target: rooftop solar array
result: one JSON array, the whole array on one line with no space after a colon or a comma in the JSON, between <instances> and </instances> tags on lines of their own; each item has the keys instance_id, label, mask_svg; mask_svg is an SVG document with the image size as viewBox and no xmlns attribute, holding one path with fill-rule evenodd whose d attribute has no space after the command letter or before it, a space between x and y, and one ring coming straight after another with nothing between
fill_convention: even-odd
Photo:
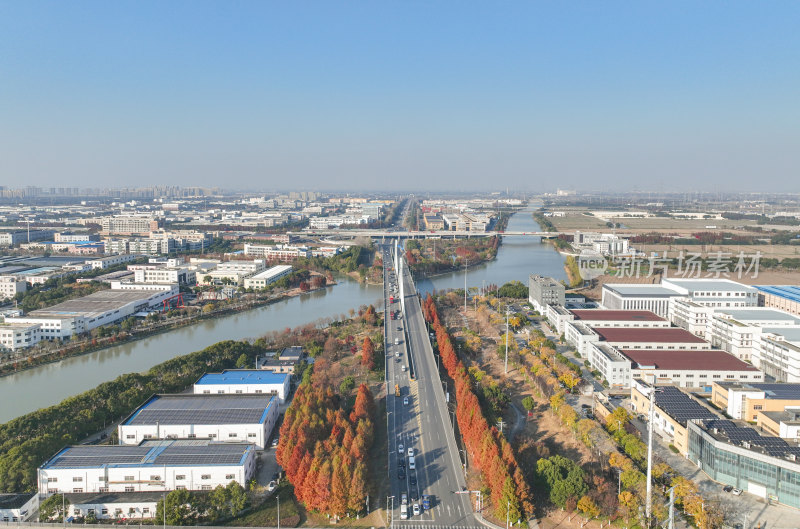
<instances>
[{"instance_id":1,"label":"rooftop solar array","mask_svg":"<svg viewBox=\"0 0 800 529\"><path fill-rule=\"evenodd\" d=\"M686 426L688 420L717 419L716 415L697 401L673 386L664 386L658 388L655 395L656 406L682 425Z\"/></svg>"},{"instance_id":2,"label":"rooftop solar array","mask_svg":"<svg viewBox=\"0 0 800 529\"><path fill-rule=\"evenodd\" d=\"M706 429L718 436L721 434L733 445L744 447L748 444L751 449L755 448L757 451L761 451L770 456L784 458L791 454L800 459L800 447L789 445L785 440L778 437L769 437L761 436L754 428L737 426L733 421L716 419L714 420L708 420L703 422Z\"/></svg>"},{"instance_id":3,"label":"rooftop solar array","mask_svg":"<svg viewBox=\"0 0 800 529\"><path fill-rule=\"evenodd\" d=\"M129 467L148 466L228 465L235 465L240 463L244 454L253 447L246 443L217 443L204 440L164 440L145 442L137 446L115 445L85 445L68 447L45 464L42 468L93 468L107 466L125 466Z\"/></svg>"},{"instance_id":4,"label":"rooftop solar array","mask_svg":"<svg viewBox=\"0 0 800 529\"><path fill-rule=\"evenodd\" d=\"M750 386L765 392L768 398L783 400L800 400L800 384L794 383L751 383Z\"/></svg>"},{"instance_id":5,"label":"rooftop solar array","mask_svg":"<svg viewBox=\"0 0 800 529\"><path fill-rule=\"evenodd\" d=\"M200 394L180 394L176 395L157 395L132 414L124 424L129 425L153 425L157 422L161 424L185 425L196 424L258 424L262 421L272 399L272 395L252 394L245 395L235 394L220 394L216 395Z\"/></svg>"}]
</instances>

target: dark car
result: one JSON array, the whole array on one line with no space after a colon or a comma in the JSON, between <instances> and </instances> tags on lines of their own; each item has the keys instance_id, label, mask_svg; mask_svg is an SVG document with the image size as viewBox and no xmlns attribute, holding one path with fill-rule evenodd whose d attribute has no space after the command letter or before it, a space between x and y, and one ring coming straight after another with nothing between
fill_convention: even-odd
<instances>
[{"instance_id":1,"label":"dark car","mask_svg":"<svg viewBox=\"0 0 800 529\"><path fill-rule=\"evenodd\" d=\"M412 475L410 478L410 484L411 486L415 486L417 485L417 481L415 476Z\"/></svg>"},{"instance_id":2,"label":"dark car","mask_svg":"<svg viewBox=\"0 0 800 529\"><path fill-rule=\"evenodd\" d=\"M406 477L405 471L404 467L400 467L398 470L398 477L400 480L404 480Z\"/></svg>"},{"instance_id":3,"label":"dark car","mask_svg":"<svg viewBox=\"0 0 800 529\"><path fill-rule=\"evenodd\" d=\"M726 492L731 492L733 490L733 486L727 485L723 487L723 491Z\"/></svg>"},{"instance_id":4,"label":"dark car","mask_svg":"<svg viewBox=\"0 0 800 529\"><path fill-rule=\"evenodd\" d=\"M398 459L398 467L405 467L405 459L402 457Z\"/></svg>"}]
</instances>

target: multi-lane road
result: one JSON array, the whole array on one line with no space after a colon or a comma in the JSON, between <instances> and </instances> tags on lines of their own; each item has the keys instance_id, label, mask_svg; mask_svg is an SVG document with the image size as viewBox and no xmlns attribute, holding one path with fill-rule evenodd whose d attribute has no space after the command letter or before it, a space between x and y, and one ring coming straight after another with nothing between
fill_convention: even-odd
<instances>
[{"instance_id":1,"label":"multi-lane road","mask_svg":"<svg viewBox=\"0 0 800 529\"><path fill-rule=\"evenodd\" d=\"M405 266L399 278L392 266L392 252L388 245L383 250L386 321L386 359L388 442L387 451L389 474L393 499L388 499L393 523L405 526L423 527L429 529L479 527L470 504L476 497L463 493L466 485L462 463L451 424L453 419L445 399L445 391L439 376L427 329L413 282ZM401 519L401 500L404 493L408 500L408 519ZM400 307L398 281L403 281L405 312ZM430 510L423 509L422 495L430 497ZM415 464L413 470L410 465L409 449L413 449ZM419 505L419 514L414 514L414 504ZM395 385L399 388L400 396L395 396ZM392 319L392 313L398 313L397 319Z\"/></svg>"}]
</instances>

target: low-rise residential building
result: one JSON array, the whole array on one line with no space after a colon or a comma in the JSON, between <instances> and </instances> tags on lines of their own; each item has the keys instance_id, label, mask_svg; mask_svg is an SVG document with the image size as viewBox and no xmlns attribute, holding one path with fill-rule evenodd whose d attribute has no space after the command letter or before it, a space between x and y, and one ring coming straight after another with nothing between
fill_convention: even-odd
<instances>
[{"instance_id":1,"label":"low-rise residential building","mask_svg":"<svg viewBox=\"0 0 800 529\"><path fill-rule=\"evenodd\" d=\"M762 436L752 428L738 426L730 420L695 420L687 423L688 428L689 446L688 458L712 479L717 482L735 487L766 500L774 501L800 509L800 449L779 438Z\"/></svg>"},{"instance_id":2,"label":"low-rise residential building","mask_svg":"<svg viewBox=\"0 0 800 529\"><path fill-rule=\"evenodd\" d=\"M306 355L300 346L286 347L280 352L275 351L266 353L257 357L256 362L256 369L261 370L267 370L276 373L282 373L293 374L297 365L305 359Z\"/></svg>"},{"instance_id":3,"label":"low-rise residential building","mask_svg":"<svg viewBox=\"0 0 800 529\"><path fill-rule=\"evenodd\" d=\"M30 520L37 511L39 503L37 493L4 493L0 495L0 521L7 523L24 522Z\"/></svg>"},{"instance_id":4,"label":"low-rise residential building","mask_svg":"<svg viewBox=\"0 0 800 529\"><path fill-rule=\"evenodd\" d=\"M226 370L221 373L206 373L193 385L194 394L275 394L281 402L284 402L289 394L291 375L278 373L257 369L238 369L234 370Z\"/></svg>"},{"instance_id":5,"label":"low-rise residential building","mask_svg":"<svg viewBox=\"0 0 800 529\"><path fill-rule=\"evenodd\" d=\"M263 449L278 416L278 403L276 397L272 395L218 393L219 394L189 394L155 395L125 419L118 427L119 444L137 445L144 440L176 438L183 439L209 439L220 442L243 442L252 443L259 449Z\"/></svg>"},{"instance_id":6,"label":"low-rise residential building","mask_svg":"<svg viewBox=\"0 0 800 529\"><path fill-rule=\"evenodd\" d=\"M270 284L292 273L293 266L289 265L278 265L251 276L244 279L244 288L262 289L265 288Z\"/></svg>"},{"instance_id":7,"label":"low-rise residential building","mask_svg":"<svg viewBox=\"0 0 800 529\"><path fill-rule=\"evenodd\" d=\"M231 481L235 481L244 487L253 476L256 468L255 446L248 442L219 442L196 439L145 440L137 446L113 445L82 445L65 447L44 463L38 470L38 489L40 494L130 492L167 491L180 489L193 490L213 490L217 485L227 486Z\"/></svg>"},{"instance_id":8,"label":"low-rise residential building","mask_svg":"<svg viewBox=\"0 0 800 529\"><path fill-rule=\"evenodd\" d=\"M529 286L529 301L536 311L544 314L547 306L551 304L555 304L563 306L565 303L565 288L563 284L551 278L533 274L529 276L528 288Z\"/></svg>"},{"instance_id":9,"label":"low-rise residential building","mask_svg":"<svg viewBox=\"0 0 800 529\"><path fill-rule=\"evenodd\" d=\"M668 443L673 445L684 458L688 453L688 421L698 420L719 419L719 415L701 403L697 399L673 386L661 386L657 385L655 393L655 404L653 413L654 421L654 431ZM650 399L653 385L642 381L635 381L631 386L631 408L633 412L649 420L650 406Z\"/></svg>"},{"instance_id":10,"label":"low-rise residential building","mask_svg":"<svg viewBox=\"0 0 800 529\"><path fill-rule=\"evenodd\" d=\"M743 383L718 382L712 385L712 403L719 408L724 410L729 417L751 421L756 421L758 413L764 411L784 411L788 408L800 408L800 384L762 383Z\"/></svg>"}]
</instances>

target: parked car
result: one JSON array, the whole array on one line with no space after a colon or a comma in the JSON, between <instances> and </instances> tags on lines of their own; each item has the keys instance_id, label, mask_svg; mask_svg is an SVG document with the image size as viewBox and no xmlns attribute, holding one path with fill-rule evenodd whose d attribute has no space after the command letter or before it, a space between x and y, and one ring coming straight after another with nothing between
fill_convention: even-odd
<instances>
[{"instance_id":1,"label":"parked car","mask_svg":"<svg viewBox=\"0 0 800 529\"><path fill-rule=\"evenodd\" d=\"M743 491L741 489L735 488L734 488L732 492L733 495L737 496L741 495Z\"/></svg>"},{"instance_id":2,"label":"parked car","mask_svg":"<svg viewBox=\"0 0 800 529\"><path fill-rule=\"evenodd\" d=\"M732 492L733 488L732 486L728 485L727 485L723 487L723 491L726 492Z\"/></svg>"},{"instance_id":3,"label":"parked car","mask_svg":"<svg viewBox=\"0 0 800 529\"><path fill-rule=\"evenodd\" d=\"M268 487L267 487L270 492L274 491L276 487L276 483L274 480L269 482Z\"/></svg>"}]
</instances>

